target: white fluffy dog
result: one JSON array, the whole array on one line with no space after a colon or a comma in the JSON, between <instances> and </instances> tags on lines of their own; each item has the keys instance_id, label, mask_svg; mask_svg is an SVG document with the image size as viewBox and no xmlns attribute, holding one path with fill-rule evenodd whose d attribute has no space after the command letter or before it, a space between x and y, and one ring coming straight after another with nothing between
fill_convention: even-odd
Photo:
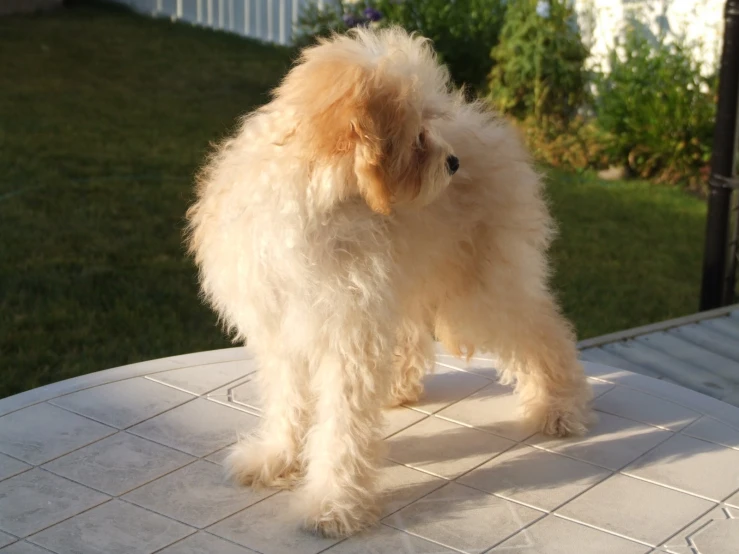
<instances>
[{"instance_id":1,"label":"white fluffy dog","mask_svg":"<svg viewBox=\"0 0 739 554\"><path fill-rule=\"evenodd\" d=\"M274 93L273 101L246 117L236 135L218 148L200 178L197 202L189 209L189 244L199 267L204 294L228 327L256 353L265 409L258 434L236 446L227 462L233 476L245 484L284 487L299 485L299 508L306 527L328 536L348 536L373 522L379 509L373 482L379 461L384 407L412 403L422 395L422 377L434 358L433 336L454 354L471 356L475 349L493 352L500 361L503 380L516 383L525 417L543 433L559 436L583 433L590 418L590 391L577 358L573 334L549 292L546 251L554 231L542 194L542 182L512 129L450 88L449 78L426 41L397 29L377 31L364 30L326 40L307 50Z\"/></svg>"}]
</instances>

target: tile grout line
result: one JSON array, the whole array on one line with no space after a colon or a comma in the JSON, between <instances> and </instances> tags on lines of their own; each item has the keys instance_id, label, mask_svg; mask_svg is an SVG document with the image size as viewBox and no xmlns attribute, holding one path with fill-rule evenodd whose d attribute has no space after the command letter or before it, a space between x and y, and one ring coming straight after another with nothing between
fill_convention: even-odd
<instances>
[{"instance_id":1,"label":"tile grout line","mask_svg":"<svg viewBox=\"0 0 739 554\"><path fill-rule=\"evenodd\" d=\"M210 529L227 519L243 512L261 503L270 498L272 498L278 494L285 492L285 490L275 490L274 492L239 510L221 518L214 522L201 529L200 530L211 534L215 536L221 538L225 538L209 530Z\"/></svg>"},{"instance_id":2,"label":"tile grout line","mask_svg":"<svg viewBox=\"0 0 739 554\"><path fill-rule=\"evenodd\" d=\"M209 532L202 529L199 529L196 533L189 535L178 540L170 544L156 550L149 554L158 554L166 549L181 543L194 536L199 533L203 534L228 543L240 548L244 549L248 552L252 552L256 554L262 554L262 553L253 549L234 542L230 540L213 534ZM211 554L217 554L215 553L208 553Z\"/></svg>"},{"instance_id":3,"label":"tile grout line","mask_svg":"<svg viewBox=\"0 0 739 554\"><path fill-rule=\"evenodd\" d=\"M507 540L517 535L521 532L531 527L542 520L549 514L545 513L543 515L530 522L504 538L501 540L495 543L490 547L483 551L481 554L485 554L488 553L501 544Z\"/></svg>"},{"instance_id":4,"label":"tile grout line","mask_svg":"<svg viewBox=\"0 0 739 554\"><path fill-rule=\"evenodd\" d=\"M121 499L122 496L134 491L159 479L167 476L173 473L191 465L202 459L189 455L195 459L193 459L181 466L158 476L123 492L118 494L112 494L98 489L85 483L82 483L71 478L57 473L49 469L40 466L38 468L58 477L60 477L83 486L100 493L115 498ZM139 438L142 438L135 435L130 435L134 437Z\"/></svg>"},{"instance_id":5,"label":"tile grout line","mask_svg":"<svg viewBox=\"0 0 739 554\"><path fill-rule=\"evenodd\" d=\"M420 419L398 430L397 430L390 434L382 438L383 442L410 428L411 427L424 421L433 416L426 414L422 414L425 416ZM418 413L423 413L421 412L415 412Z\"/></svg>"},{"instance_id":6,"label":"tile grout line","mask_svg":"<svg viewBox=\"0 0 739 554\"><path fill-rule=\"evenodd\" d=\"M440 415L438 412L429 416L434 417L438 419L462 426L480 431L493 436L515 442L520 444L529 439L538 433L538 431L532 432L521 439L516 439L493 432L458 420L453 419L448 416Z\"/></svg>"},{"instance_id":7,"label":"tile grout line","mask_svg":"<svg viewBox=\"0 0 739 554\"><path fill-rule=\"evenodd\" d=\"M659 547L658 545L654 545L636 538L613 531L605 529L589 523L558 513L552 513L552 516L577 524L614 536L634 542L653 549Z\"/></svg>"},{"instance_id":8,"label":"tile grout line","mask_svg":"<svg viewBox=\"0 0 739 554\"><path fill-rule=\"evenodd\" d=\"M725 444L687 433L688 432L684 432L689 429L693 424L697 423L705 418L712 421L725 425L733 431L739 433L739 430L734 429L723 421L719 420L714 417L707 414L702 414L702 416L684 428L679 431L681 435L701 440L715 445L720 446L734 450L739 450L739 443L737 443L737 446L732 446L728 444Z\"/></svg>"},{"instance_id":9,"label":"tile grout line","mask_svg":"<svg viewBox=\"0 0 739 554\"><path fill-rule=\"evenodd\" d=\"M109 503L115 499L108 494L108 499L100 503L90 507L75 514L57 521L30 534L22 539L39 547L46 548L41 545L39 545L31 540L33 537L55 526L68 521L80 515L88 512L96 508L104 505Z\"/></svg>"},{"instance_id":10,"label":"tile grout line","mask_svg":"<svg viewBox=\"0 0 739 554\"><path fill-rule=\"evenodd\" d=\"M618 386L652 396L661 400L670 402L684 408L714 419L739 432L739 428L733 424L723 420L709 412L706 412L704 408L700 408L696 406L688 406L684 404L679 400L671 397L659 396L652 391L648 391L634 386L622 383L617 383L605 381ZM739 409L731 404L680 385L674 385L675 386L701 397L705 397L709 399L735 409L739 414ZM640 374L632 373L636 375L649 378ZM656 381L660 381L653 378Z\"/></svg>"},{"instance_id":11,"label":"tile grout line","mask_svg":"<svg viewBox=\"0 0 739 554\"><path fill-rule=\"evenodd\" d=\"M214 364L254 360L253 355L246 358L238 358L231 360L224 360L202 363L197 363L190 365L181 365L180 362L169 362L175 364L173 367L152 370L148 373L141 372L141 374L117 378L111 378L111 380L87 386L82 386L81 388L67 392L63 392L51 397L29 402L29 403L9 411L0 415L1 418L24 409L46 402L51 403L50 401L84 391L93 389L102 386L174 370L181 369L188 369L196 367L214 365ZM142 364L150 363L182 356L186 357L191 354L182 354L173 356L140 362L136 362L106 369L99 371L107 371L125 368L131 366ZM63 380L43 385L48 386L63 383L67 380ZM2 407L4 399L0 399L0 407ZM91 375L97 372L79 376L84 377Z\"/></svg>"},{"instance_id":12,"label":"tile grout line","mask_svg":"<svg viewBox=\"0 0 739 554\"><path fill-rule=\"evenodd\" d=\"M469 554L465 551L451 546L431 539L415 533L395 527L389 524L384 524L387 526L395 530L417 538L421 539L448 549L451 551L460 553L461 554Z\"/></svg>"},{"instance_id":13,"label":"tile grout line","mask_svg":"<svg viewBox=\"0 0 739 554\"><path fill-rule=\"evenodd\" d=\"M677 531L664 539L654 548L659 548L663 545L667 545L667 543L684 531L693 525L697 523L697 522L719 506L719 504L716 503L687 524L682 527ZM688 546L692 549L692 545L688 542Z\"/></svg>"},{"instance_id":14,"label":"tile grout line","mask_svg":"<svg viewBox=\"0 0 739 554\"><path fill-rule=\"evenodd\" d=\"M257 370L251 370L251 371L235 379L225 382L210 390L200 393L196 393L176 386L172 384L159 381L151 375L157 375L159 373L142 376L146 379L168 387L200 397L205 397L208 395L221 388L233 385L251 375L256 373ZM180 369L190 369L194 367L200 367L198 366L192 366L187 368L177 368ZM231 363L229 362L218 362L221 363Z\"/></svg>"},{"instance_id":15,"label":"tile grout line","mask_svg":"<svg viewBox=\"0 0 739 554\"><path fill-rule=\"evenodd\" d=\"M208 397L200 397L207 401L211 402L233 409L261 418L263 417L262 413L254 413L245 408L249 408L256 411L257 409L251 406L241 403L232 402L219 400L214 398Z\"/></svg>"}]
</instances>

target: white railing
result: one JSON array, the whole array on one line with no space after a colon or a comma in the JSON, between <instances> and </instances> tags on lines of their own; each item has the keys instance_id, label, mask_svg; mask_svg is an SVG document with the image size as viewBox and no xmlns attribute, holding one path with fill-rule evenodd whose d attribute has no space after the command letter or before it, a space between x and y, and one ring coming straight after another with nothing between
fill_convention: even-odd
<instances>
[{"instance_id":1,"label":"white railing","mask_svg":"<svg viewBox=\"0 0 739 554\"><path fill-rule=\"evenodd\" d=\"M223 30L269 42L284 44L290 44L293 36L293 27L305 5L316 2L319 6L331 0L113 0L119 3L124 4L139 12L159 17L165 17L211 28Z\"/></svg>"}]
</instances>

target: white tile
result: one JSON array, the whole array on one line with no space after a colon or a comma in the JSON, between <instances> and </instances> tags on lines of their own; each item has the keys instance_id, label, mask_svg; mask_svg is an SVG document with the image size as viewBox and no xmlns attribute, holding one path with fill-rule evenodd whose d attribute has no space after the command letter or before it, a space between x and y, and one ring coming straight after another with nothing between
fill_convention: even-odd
<instances>
[{"instance_id":1,"label":"white tile","mask_svg":"<svg viewBox=\"0 0 739 554\"><path fill-rule=\"evenodd\" d=\"M388 437L416 423L429 416L426 414L402 406L397 408L383 410L386 422L386 426L384 432L384 436Z\"/></svg>"},{"instance_id":2,"label":"white tile","mask_svg":"<svg viewBox=\"0 0 739 554\"><path fill-rule=\"evenodd\" d=\"M219 465L223 466L225 460L231 452L231 450L235 443L233 443L215 452L204 458L204 459Z\"/></svg>"},{"instance_id":3,"label":"white tile","mask_svg":"<svg viewBox=\"0 0 739 554\"><path fill-rule=\"evenodd\" d=\"M190 527L115 499L111 501L56 525L33 536L30 541L45 548L62 553L87 554L150 554L194 532Z\"/></svg>"},{"instance_id":4,"label":"white tile","mask_svg":"<svg viewBox=\"0 0 739 554\"><path fill-rule=\"evenodd\" d=\"M542 512L454 483L449 484L390 516L383 521L391 526L454 549L469 553L480 553L509 537L523 527L544 515Z\"/></svg>"},{"instance_id":5,"label":"white tile","mask_svg":"<svg viewBox=\"0 0 739 554\"><path fill-rule=\"evenodd\" d=\"M598 410L648 424L666 428L677 432L702 416L699 413L669 401L661 399L645 393L623 387L617 387L596 399L594 405Z\"/></svg>"},{"instance_id":6,"label":"white tile","mask_svg":"<svg viewBox=\"0 0 739 554\"><path fill-rule=\"evenodd\" d=\"M316 554L337 543L337 539L322 538L301 530L298 524L290 515L291 507L289 505L292 495L285 492L280 492L210 527L209 532L263 554Z\"/></svg>"},{"instance_id":7,"label":"white tile","mask_svg":"<svg viewBox=\"0 0 739 554\"><path fill-rule=\"evenodd\" d=\"M524 503L533 507L549 511L556 508L609 476L611 472L583 462L523 445L520 445L506 452L458 479L462 484Z\"/></svg>"},{"instance_id":8,"label":"white tile","mask_svg":"<svg viewBox=\"0 0 739 554\"><path fill-rule=\"evenodd\" d=\"M0 550L1 554L49 554L49 551L41 548L29 543L24 541L20 541L12 544Z\"/></svg>"},{"instance_id":9,"label":"white tile","mask_svg":"<svg viewBox=\"0 0 739 554\"><path fill-rule=\"evenodd\" d=\"M229 516L275 493L275 491L267 489L256 490L251 487L241 487L227 480L223 467L213 463L200 460L154 481L127 494L123 498L128 501L194 527L203 528Z\"/></svg>"},{"instance_id":10,"label":"white tile","mask_svg":"<svg viewBox=\"0 0 739 554\"><path fill-rule=\"evenodd\" d=\"M12 543L16 542L17 539L13 536L6 533L0 531L0 548L4 547Z\"/></svg>"},{"instance_id":11,"label":"white tile","mask_svg":"<svg viewBox=\"0 0 739 554\"><path fill-rule=\"evenodd\" d=\"M245 360L252 359L253 355L243 346L186 354L167 358L170 362L175 362L185 367L239 360Z\"/></svg>"},{"instance_id":12,"label":"white tile","mask_svg":"<svg viewBox=\"0 0 739 554\"><path fill-rule=\"evenodd\" d=\"M390 553L397 554L453 554L455 551L384 525L379 525L336 545L325 551L325 554L386 554Z\"/></svg>"},{"instance_id":13,"label":"white tile","mask_svg":"<svg viewBox=\"0 0 739 554\"><path fill-rule=\"evenodd\" d=\"M17 536L23 537L108 500L107 496L39 469L34 469L0 482L0 529Z\"/></svg>"},{"instance_id":14,"label":"white tile","mask_svg":"<svg viewBox=\"0 0 739 554\"><path fill-rule=\"evenodd\" d=\"M614 470L620 469L671 436L671 432L653 427L612 415L599 412L597 424L590 429L586 436L560 439L545 436L538 434L530 438L527 442L555 452L563 454Z\"/></svg>"},{"instance_id":15,"label":"white tile","mask_svg":"<svg viewBox=\"0 0 739 554\"><path fill-rule=\"evenodd\" d=\"M199 398L131 428L130 432L199 457L208 455L236 441L240 433L248 432L257 424L259 417Z\"/></svg>"},{"instance_id":16,"label":"white tile","mask_svg":"<svg viewBox=\"0 0 739 554\"><path fill-rule=\"evenodd\" d=\"M491 553L512 552L516 554L646 554L651 548L632 541L573 522L550 515L533 524L494 548Z\"/></svg>"},{"instance_id":17,"label":"white tile","mask_svg":"<svg viewBox=\"0 0 739 554\"><path fill-rule=\"evenodd\" d=\"M518 398L511 387L493 383L472 395L438 412L437 416L447 419L469 425L488 432L516 441L520 441L532 435L534 431L525 424L519 412L519 405Z\"/></svg>"},{"instance_id":18,"label":"white tile","mask_svg":"<svg viewBox=\"0 0 739 554\"><path fill-rule=\"evenodd\" d=\"M475 374L460 371L437 365L434 372L425 376L424 383L424 392L419 402L411 405L412 408L428 414L432 414L472 394L490 383L490 380Z\"/></svg>"},{"instance_id":19,"label":"white tile","mask_svg":"<svg viewBox=\"0 0 739 554\"><path fill-rule=\"evenodd\" d=\"M594 377L587 377L587 380L591 387L593 398L597 398L617 386L609 382L593 378Z\"/></svg>"},{"instance_id":20,"label":"white tile","mask_svg":"<svg viewBox=\"0 0 739 554\"><path fill-rule=\"evenodd\" d=\"M710 509L714 503L680 492L647 482L621 475L614 475L573 500L558 510L558 513L572 519L657 547L666 539Z\"/></svg>"},{"instance_id":21,"label":"white tile","mask_svg":"<svg viewBox=\"0 0 739 554\"><path fill-rule=\"evenodd\" d=\"M437 364L482 376L490 380L497 381L499 377L499 373L496 367L496 363L494 360L476 356L472 358L467 362L466 360L449 355L437 355L436 359Z\"/></svg>"},{"instance_id":22,"label":"white tile","mask_svg":"<svg viewBox=\"0 0 739 554\"><path fill-rule=\"evenodd\" d=\"M708 416L703 417L683 430L682 433L691 436L733 448L739 449L739 430L733 428L719 421Z\"/></svg>"},{"instance_id":23,"label":"white tile","mask_svg":"<svg viewBox=\"0 0 739 554\"><path fill-rule=\"evenodd\" d=\"M721 521L714 521L702 528L693 535L692 540L698 551L713 554L736 554L737 549L739 549L739 519L728 519Z\"/></svg>"},{"instance_id":24,"label":"white tile","mask_svg":"<svg viewBox=\"0 0 739 554\"><path fill-rule=\"evenodd\" d=\"M683 435L675 435L625 468L623 472L654 482L706 497L718 501L722 500L739 487L739 451Z\"/></svg>"},{"instance_id":25,"label":"white tile","mask_svg":"<svg viewBox=\"0 0 739 554\"><path fill-rule=\"evenodd\" d=\"M31 464L38 465L114 433L115 429L106 426L48 404L42 403L23 409L0 418L0 451Z\"/></svg>"},{"instance_id":26,"label":"white tile","mask_svg":"<svg viewBox=\"0 0 739 554\"><path fill-rule=\"evenodd\" d=\"M515 444L513 441L437 418L431 417L418 423L388 439L389 452L388 456L391 460L417 468L448 479L453 479L479 465Z\"/></svg>"},{"instance_id":27,"label":"white tile","mask_svg":"<svg viewBox=\"0 0 739 554\"><path fill-rule=\"evenodd\" d=\"M619 379L619 384L623 384L629 387L640 390L676 403L701 413L710 415L739 429L739 408L713 398L678 385L632 373L626 372L624 376Z\"/></svg>"},{"instance_id":28,"label":"white tile","mask_svg":"<svg viewBox=\"0 0 739 554\"><path fill-rule=\"evenodd\" d=\"M378 490L382 497L382 518L404 507L447 483L446 480L428 474L387 460L385 466L381 468L378 483Z\"/></svg>"},{"instance_id":29,"label":"white tile","mask_svg":"<svg viewBox=\"0 0 739 554\"><path fill-rule=\"evenodd\" d=\"M158 552L157 554L254 554L254 551L245 548L232 543L208 533L201 531L182 540Z\"/></svg>"},{"instance_id":30,"label":"white tile","mask_svg":"<svg viewBox=\"0 0 739 554\"><path fill-rule=\"evenodd\" d=\"M193 395L154 382L143 377L139 377L98 386L54 399L49 402L66 409L120 429L128 427L154 416L193 399Z\"/></svg>"},{"instance_id":31,"label":"white tile","mask_svg":"<svg viewBox=\"0 0 739 554\"><path fill-rule=\"evenodd\" d=\"M209 393L230 383L246 376L256 370L256 363L252 360L237 360L183 368L158 373L148 376L149 379L198 395Z\"/></svg>"},{"instance_id":32,"label":"white tile","mask_svg":"<svg viewBox=\"0 0 739 554\"><path fill-rule=\"evenodd\" d=\"M731 509L718 507L712 510L692 523L665 542L663 547L665 551L677 554L693 554L697 552L701 554L735 554L739 543L739 518L739 513L733 513Z\"/></svg>"},{"instance_id":33,"label":"white tile","mask_svg":"<svg viewBox=\"0 0 739 554\"><path fill-rule=\"evenodd\" d=\"M630 375L634 374L633 373L617 367L591 361L582 361L582 364L585 371L586 375L602 380L618 384L622 383L623 379ZM628 364L627 360L623 360L623 362ZM589 348L586 352L590 352Z\"/></svg>"},{"instance_id":34,"label":"white tile","mask_svg":"<svg viewBox=\"0 0 739 554\"><path fill-rule=\"evenodd\" d=\"M3 454L0 454L0 481L18 474L31 468L32 466Z\"/></svg>"},{"instance_id":35,"label":"white tile","mask_svg":"<svg viewBox=\"0 0 739 554\"><path fill-rule=\"evenodd\" d=\"M195 460L191 456L124 432L120 432L46 464L44 468L54 473L108 494L118 496Z\"/></svg>"},{"instance_id":36,"label":"white tile","mask_svg":"<svg viewBox=\"0 0 739 554\"><path fill-rule=\"evenodd\" d=\"M261 398L256 373L252 373L235 382L220 388L208 394L208 398L220 403L228 404L258 414L261 412L262 408Z\"/></svg>"}]
</instances>

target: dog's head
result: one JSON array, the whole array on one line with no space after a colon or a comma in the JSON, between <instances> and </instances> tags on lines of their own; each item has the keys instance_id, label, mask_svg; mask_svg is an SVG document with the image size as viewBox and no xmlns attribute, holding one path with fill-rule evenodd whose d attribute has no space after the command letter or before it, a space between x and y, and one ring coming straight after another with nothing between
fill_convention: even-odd
<instances>
[{"instance_id":1,"label":"dog's head","mask_svg":"<svg viewBox=\"0 0 739 554\"><path fill-rule=\"evenodd\" d=\"M296 118L294 137L317 170L348 167L344 191L335 191L338 197L360 194L372 210L382 214L389 214L395 205L426 204L446 188L459 166L459 161L436 129L435 120L444 117L450 105L448 72L437 63L433 51L424 39L410 36L399 28L375 32L363 29L346 36L335 36L303 51L301 58L276 91L276 100L289 108Z\"/></svg>"}]
</instances>

